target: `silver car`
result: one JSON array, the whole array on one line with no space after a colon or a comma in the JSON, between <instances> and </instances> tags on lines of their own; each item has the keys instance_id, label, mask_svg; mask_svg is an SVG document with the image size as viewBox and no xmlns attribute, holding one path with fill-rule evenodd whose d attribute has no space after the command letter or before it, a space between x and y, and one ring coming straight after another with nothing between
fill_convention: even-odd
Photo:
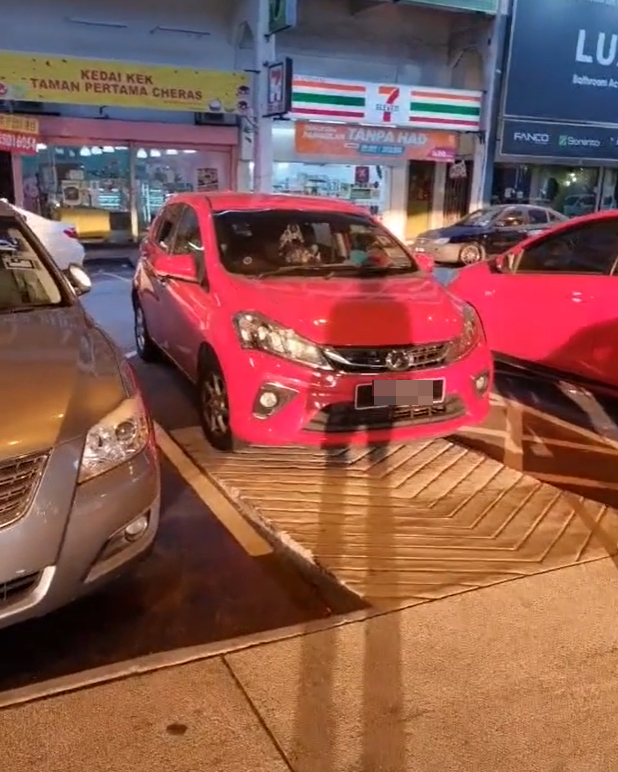
<instances>
[{"instance_id":1,"label":"silver car","mask_svg":"<svg viewBox=\"0 0 618 772\"><path fill-rule=\"evenodd\" d=\"M147 413L132 370L120 352L85 312L77 297L90 289L90 279L79 266L70 266L63 276L23 218L7 205L0 203L0 628L48 612L102 585L149 551L158 529L160 501L160 473L152 423Z\"/></svg>"}]
</instances>

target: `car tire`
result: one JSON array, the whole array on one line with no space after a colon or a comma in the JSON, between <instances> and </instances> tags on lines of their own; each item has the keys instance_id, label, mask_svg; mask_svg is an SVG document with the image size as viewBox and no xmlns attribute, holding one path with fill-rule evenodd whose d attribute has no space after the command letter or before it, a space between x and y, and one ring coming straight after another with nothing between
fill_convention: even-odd
<instances>
[{"instance_id":1,"label":"car tire","mask_svg":"<svg viewBox=\"0 0 618 772\"><path fill-rule=\"evenodd\" d=\"M482 246L476 243L464 244L459 252L459 261L464 265L470 265L478 263L485 259L485 252Z\"/></svg>"},{"instance_id":2,"label":"car tire","mask_svg":"<svg viewBox=\"0 0 618 772\"><path fill-rule=\"evenodd\" d=\"M227 453L232 453L243 446L233 434L231 428L231 413L227 385L221 366L214 352L205 352L201 358L197 381L197 404L200 422L205 438L214 449Z\"/></svg>"},{"instance_id":3,"label":"car tire","mask_svg":"<svg viewBox=\"0 0 618 772\"><path fill-rule=\"evenodd\" d=\"M148 363L155 362L160 360L160 351L150 336L147 327L145 316L142 308L139 302L135 299L134 304L134 335L137 354L143 361Z\"/></svg>"}]
</instances>

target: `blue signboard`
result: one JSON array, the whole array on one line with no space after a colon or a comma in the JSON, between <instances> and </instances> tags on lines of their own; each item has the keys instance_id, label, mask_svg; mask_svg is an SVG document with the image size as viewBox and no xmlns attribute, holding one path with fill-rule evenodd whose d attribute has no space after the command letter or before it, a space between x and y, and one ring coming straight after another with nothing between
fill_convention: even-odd
<instances>
[{"instance_id":1,"label":"blue signboard","mask_svg":"<svg viewBox=\"0 0 618 772\"><path fill-rule=\"evenodd\" d=\"M511 117L611 124L618 124L618 0L515 0L513 13L511 42L507 70L504 114Z\"/></svg>"},{"instance_id":2,"label":"blue signboard","mask_svg":"<svg viewBox=\"0 0 618 772\"><path fill-rule=\"evenodd\" d=\"M558 123L525 121L506 119L503 124L501 138L501 154L511 156L524 156L553 158L557 157L575 159L618 161L618 128Z\"/></svg>"}]
</instances>

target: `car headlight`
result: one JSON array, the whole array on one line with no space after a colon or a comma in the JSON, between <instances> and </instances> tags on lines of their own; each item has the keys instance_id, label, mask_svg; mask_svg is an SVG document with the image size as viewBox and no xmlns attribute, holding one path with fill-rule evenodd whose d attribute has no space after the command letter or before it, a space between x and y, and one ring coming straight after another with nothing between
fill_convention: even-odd
<instances>
[{"instance_id":1,"label":"car headlight","mask_svg":"<svg viewBox=\"0 0 618 772\"><path fill-rule=\"evenodd\" d=\"M82 455L78 479L80 483L100 475L128 461L142 451L147 444L150 434L150 426L145 407L140 396L136 395L125 400L115 409L88 431Z\"/></svg>"},{"instance_id":2,"label":"car headlight","mask_svg":"<svg viewBox=\"0 0 618 772\"><path fill-rule=\"evenodd\" d=\"M449 243L451 238L445 237L441 238L439 238L432 241L436 245L444 245Z\"/></svg>"},{"instance_id":3,"label":"car headlight","mask_svg":"<svg viewBox=\"0 0 618 772\"><path fill-rule=\"evenodd\" d=\"M233 320L242 348L258 350L315 368L328 370L332 369L319 346L297 334L296 332L258 314L250 312L240 312Z\"/></svg>"},{"instance_id":4,"label":"car headlight","mask_svg":"<svg viewBox=\"0 0 618 772\"><path fill-rule=\"evenodd\" d=\"M463 310L464 318L464 329L461 335L450 343L447 356L449 362L453 362L461 359L468 355L484 338L484 333L481 321L475 309L470 305L465 305Z\"/></svg>"}]
</instances>

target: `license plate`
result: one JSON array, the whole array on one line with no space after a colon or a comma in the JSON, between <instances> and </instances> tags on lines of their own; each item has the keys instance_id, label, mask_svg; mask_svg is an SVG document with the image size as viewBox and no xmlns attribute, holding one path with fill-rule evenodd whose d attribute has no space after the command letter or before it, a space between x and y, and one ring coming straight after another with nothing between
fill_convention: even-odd
<instances>
[{"instance_id":1,"label":"license plate","mask_svg":"<svg viewBox=\"0 0 618 772\"><path fill-rule=\"evenodd\" d=\"M408 406L412 407L432 405L444 402L445 396L445 378L437 379L376 380L369 384L361 384L356 387L355 400L355 407L359 410L392 406Z\"/></svg>"}]
</instances>

